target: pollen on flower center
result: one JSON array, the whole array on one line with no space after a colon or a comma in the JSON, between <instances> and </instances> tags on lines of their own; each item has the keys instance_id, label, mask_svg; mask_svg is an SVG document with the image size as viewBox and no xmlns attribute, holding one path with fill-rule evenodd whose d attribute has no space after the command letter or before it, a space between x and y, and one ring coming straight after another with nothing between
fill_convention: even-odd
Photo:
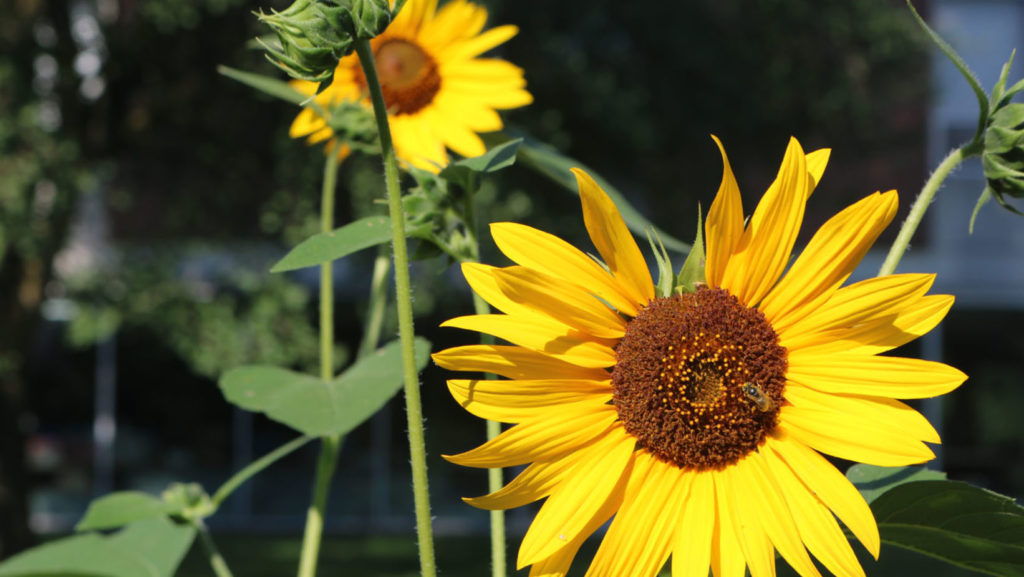
<instances>
[{"instance_id":1,"label":"pollen on flower center","mask_svg":"<svg viewBox=\"0 0 1024 577\"><path fill-rule=\"evenodd\" d=\"M385 102L390 113L396 115L415 113L430 103L440 89L441 79L436 61L416 43L398 38L392 38L380 43L375 50L375 62ZM357 75L356 82L365 89L365 79L360 71Z\"/></svg>"},{"instance_id":2,"label":"pollen on flower center","mask_svg":"<svg viewBox=\"0 0 1024 577\"><path fill-rule=\"evenodd\" d=\"M626 431L638 439L638 444L663 461L685 468L701 470L721 468L734 463L757 447L776 424L783 396L787 359L786 350L778 344L778 337L762 313L746 307L724 289L703 288L696 292L654 300L630 321L616 351L617 361L612 373L615 407Z\"/></svg>"}]
</instances>

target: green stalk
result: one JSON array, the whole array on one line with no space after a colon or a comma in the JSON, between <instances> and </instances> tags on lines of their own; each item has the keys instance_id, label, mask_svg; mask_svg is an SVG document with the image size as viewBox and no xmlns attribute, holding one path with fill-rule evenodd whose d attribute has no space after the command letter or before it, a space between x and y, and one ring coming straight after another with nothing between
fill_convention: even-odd
<instances>
[{"instance_id":1,"label":"green stalk","mask_svg":"<svg viewBox=\"0 0 1024 577\"><path fill-rule=\"evenodd\" d=\"M492 577L506 577L507 570L505 516L503 510L491 510L490 514L492 573ZM480 254L479 233L475 210L474 201L477 185L475 174L471 176L464 203L463 214L473 262L479 262ZM502 489L503 483L502 468L489 468L488 473L488 492L492 493ZM501 425L498 421L486 420L486 434L488 441L501 434ZM474 292L473 297L474 310L476 314L487 314L491 312L488 304ZM485 344L493 344L494 340L493 336L481 334L481 342ZM484 378L491 379L494 375L488 374Z\"/></svg>"},{"instance_id":2,"label":"green stalk","mask_svg":"<svg viewBox=\"0 0 1024 577\"><path fill-rule=\"evenodd\" d=\"M339 435L323 437L317 468L312 502L307 514L298 572L298 577L313 577L316 573L317 563L330 484L336 466L341 440ZM334 345L333 308L333 262L321 264L320 287L320 329L321 365L320 375L322 380L329 381L334 377L333 349ZM338 168L340 161L336 153L329 150L325 164L322 187L321 214L321 232L328 233L333 230L334 200Z\"/></svg>"},{"instance_id":3,"label":"green stalk","mask_svg":"<svg viewBox=\"0 0 1024 577\"><path fill-rule=\"evenodd\" d=\"M196 529L209 562L214 572L217 577L233 577L231 572L222 556L216 546L205 524L201 519L196 519L192 523Z\"/></svg>"},{"instance_id":4,"label":"green stalk","mask_svg":"<svg viewBox=\"0 0 1024 577\"><path fill-rule=\"evenodd\" d=\"M379 342L385 312L387 284L390 271L390 259L383 244L379 249L375 261L371 281L370 294L365 329L357 353L357 359L360 359L376 350Z\"/></svg>"},{"instance_id":5,"label":"green stalk","mask_svg":"<svg viewBox=\"0 0 1024 577\"><path fill-rule=\"evenodd\" d=\"M407 244L397 162L388 122L386 106L375 66L374 55L368 39L356 39L355 46L367 83L378 128L384 167L385 184L391 221L397 307L403 367L414 498L421 572L421 577L435 577L436 573L430 510L423 421L414 348L414 334Z\"/></svg>"},{"instance_id":6,"label":"green stalk","mask_svg":"<svg viewBox=\"0 0 1024 577\"><path fill-rule=\"evenodd\" d=\"M906 251L911 239L916 231L935 195L944 181L957 166L969 157L981 154L983 147L979 141L973 141L960 148L955 149L939 164L926 182L921 192L915 201L907 218L902 225L900 231L879 271L878 276L885 276L893 273Z\"/></svg>"},{"instance_id":7,"label":"green stalk","mask_svg":"<svg viewBox=\"0 0 1024 577\"><path fill-rule=\"evenodd\" d=\"M217 490L210 500L215 509L240 486L250 478L254 476L273 463L296 450L313 439L313 437L302 436L276 449L245 467L230 478Z\"/></svg>"}]
</instances>

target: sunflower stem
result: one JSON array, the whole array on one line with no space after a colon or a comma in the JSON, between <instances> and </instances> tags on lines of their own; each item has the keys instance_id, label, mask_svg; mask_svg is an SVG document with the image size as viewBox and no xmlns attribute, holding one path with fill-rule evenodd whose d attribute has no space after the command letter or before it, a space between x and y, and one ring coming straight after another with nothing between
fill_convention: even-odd
<instances>
[{"instance_id":1,"label":"sunflower stem","mask_svg":"<svg viewBox=\"0 0 1024 577\"><path fill-rule=\"evenodd\" d=\"M201 544L213 571L217 577L233 577L232 573L223 557L216 546L204 522L200 518L191 522L196 529L200 539Z\"/></svg>"},{"instance_id":2,"label":"sunflower stem","mask_svg":"<svg viewBox=\"0 0 1024 577\"><path fill-rule=\"evenodd\" d=\"M379 249L374 262L366 322L366 326L357 353L357 359L361 359L377 349L380 339L386 305L387 282L390 275L390 258L383 244Z\"/></svg>"},{"instance_id":3,"label":"sunflower stem","mask_svg":"<svg viewBox=\"0 0 1024 577\"><path fill-rule=\"evenodd\" d=\"M316 573L318 557L330 484L336 466L341 437L333 434L322 438L320 455L318 461L312 501L307 514L298 572L298 577L313 577ZM327 382L333 379L334 367L333 355L334 343L333 308L333 262L321 264L320 279L320 375L322 380ZM337 154L331 152L326 155L322 185L321 212L321 233L329 233L333 229L334 217L334 200L338 168L340 160Z\"/></svg>"},{"instance_id":4,"label":"sunflower stem","mask_svg":"<svg viewBox=\"0 0 1024 577\"><path fill-rule=\"evenodd\" d=\"M397 162L389 126L386 105L375 67L374 55L368 39L356 39L355 45L371 99L378 128L384 167L385 184L392 227L392 239L399 332L402 355L414 499L421 573L421 577L435 577L436 569L430 511L423 419L414 349L414 335L408 254Z\"/></svg>"},{"instance_id":5,"label":"sunflower stem","mask_svg":"<svg viewBox=\"0 0 1024 577\"><path fill-rule=\"evenodd\" d=\"M506 577L507 569L505 520L504 510L492 510L490 513L491 535L492 577ZM476 175L471 173L463 208L463 216L472 257L467 262L479 262L480 253L479 232L479 224L476 218L474 201L477 188ZM488 493L494 493L504 486L502 468L489 468L488 473ZM489 305L477 294L473 291L473 305L476 314L487 314L491 312ZM486 420L486 436L489 441L501 433L501 425L498 421ZM481 334L481 343L486 344L494 344L494 338L490 335ZM485 379L494 379L493 375L488 373Z\"/></svg>"},{"instance_id":6,"label":"sunflower stem","mask_svg":"<svg viewBox=\"0 0 1024 577\"><path fill-rule=\"evenodd\" d=\"M216 509L240 486L246 481L280 459L303 446L315 437L303 436L297 438L274 450L246 466L221 485L211 498L211 502Z\"/></svg>"},{"instance_id":7,"label":"sunflower stem","mask_svg":"<svg viewBox=\"0 0 1024 577\"><path fill-rule=\"evenodd\" d=\"M950 152L939 164L926 182L911 209L887 255L877 275L882 276L893 274L907 250L911 239L919 226L927 210L943 182L956 167L968 158L981 154L984 145L979 141L975 140Z\"/></svg>"}]
</instances>

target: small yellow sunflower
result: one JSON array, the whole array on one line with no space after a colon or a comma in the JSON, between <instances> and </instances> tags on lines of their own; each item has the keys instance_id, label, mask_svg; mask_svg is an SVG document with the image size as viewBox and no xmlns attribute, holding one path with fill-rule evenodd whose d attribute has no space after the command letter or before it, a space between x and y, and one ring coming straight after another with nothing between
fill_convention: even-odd
<instances>
[{"instance_id":1,"label":"small yellow sunflower","mask_svg":"<svg viewBox=\"0 0 1024 577\"><path fill-rule=\"evenodd\" d=\"M413 165L434 172L449 162L446 147L465 157L479 156L487 150L477 133L501 130L504 125L496 110L516 108L532 103L532 95L526 91L522 69L506 61L478 56L512 38L518 31L517 26L505 25L483 31L487 16L486 8L461 0L451 0L438 11L436 0L409 0L400 13L385 31L371 42L386 104L397 157ZM365 79L356 54L340 59L331 85L315 97L315 103L325 111L344 99L370 106ZM306 107L296 118L289 129L292 138L307 137L310 144L331 140L328 150L334 150L333 133L326 120L311 107ZM292 85L304 94L315 95L318 84L305 81L293 81Z\"/></svg>"},{"instance_id":2,"label":"small yellow sunflower","mask_svg":"<svg viewBox=\"0 0 1024 577\"><path fill-rule=\"evenodd\" d=\"M896 191L873 194L850 206L823 225L784 276L808 199L824 170L829 151L805 152L791 139L778 175L745 226L739 191L725 154L722 184L707 216L705 285L692 292L657 298L646 262L609 197L584 172L576 170L585 224L603 264L558 238L518 223L495 223L490 228L496 244L517 266L499 268L467 263L462 270L474 291L506 314L460 316L443 324L493 335L512 344L455 347L435 354L436 363L451 370L492 372L510 380L450 380L447 385L455 399L473 415L516 425L480 447L446 459L464 466L483 467L529 466L500 491L466 501L484 509L508 509L546 498L517 553L519 568L532 565L530 576L564 575L583 541L614 516L586 575L655 576L671 556L672 576L706 577L709 567L717 577L773 576L776 549L803 577L819 575L811 555L837 576L865 575L835 517L842 521L876 558L880 547L877 525L867 504L850 482L820 454L889 467L924 462L934 457L926 443L939 443L938 434L920 414L895 398L925 398L953 391L967 376L942 363L880 355L929 331L945 316L954 299L947 295L926 295L934 275L898 274L841 286L897 211Z\"/></svg>"}]
</instances>

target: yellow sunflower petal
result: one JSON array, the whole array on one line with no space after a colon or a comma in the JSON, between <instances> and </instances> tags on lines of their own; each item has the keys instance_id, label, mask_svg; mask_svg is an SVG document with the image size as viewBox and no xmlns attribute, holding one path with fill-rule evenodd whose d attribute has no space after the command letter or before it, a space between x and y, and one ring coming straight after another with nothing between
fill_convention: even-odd
<instances>
[{"instance_id":1,"label":"yellow sunflower petal","mask_svg":"<svg viewBox=\"0 0 1024 577\"><path fill-rule=\"evenodd\" d=\"M470 345L451 348L433 354L432 359L441 367L449 370L462 371L487 372L513 379L559 379L608 380L610 376L608 372L602 369L588 369L573 365L554 357L515 346L497 345Z\"/></svg>"},{"instance_id":2,"label":"yellow sunflower petal","mask_svg":"<svg viewBox=\"0 0 1024 577\"><path fill-rule=\"evenodd\" d=\"M780 495L784 496L799 533L798 537L812 554L820 560L830 572L840 577L864 577L864 571L853 552L848 541L830 511L794 473L784 461L772 450L762 452L762 460L768 475L777 484Z\"/></svg>"},{"instance_id":3,"label":"yellow sunflower petal","mask_svg":"<svg viewBox=\"0 0 1024 577\"><path fill-rule=\"evenodd\" d=\"M452 379L447 382L449 390L455 400L469 412L481 418L510 423L516 423L546 415L553 417L567 404L582 402L601 404L609 402L612 396L611 388L604 383L595 381L561 380L532 381L461 380Z\"/></svg>"},{"instance_id":4,"label":"yellow sunflower petal","mask_svg":"<svg viewBox=\"0 0 1024 577\"><path fill-rule=\"evenodd\" d=\"M564 577L568 571L573 560L580 547L589 536L608 521L615 513L621 505L628 482L629 475L624 472L619 481L598 511L578 534L570 541L548 557L531 565L529 577Z\"/></svg>"},{"instance_id":5,"label":"yellow sunflower petal","mask_svg":"<svg viewBox=\"0 0 1024 577\"><path fill-rule=\"evenodd\" d=\"M657 460L646 451L636 452L633 474L642 476L627 490L623 504L604 537L586 575L594 577L632 575L639 577L654 576L665 564L671 551L674 535L694 475Z\"/></svg>"},{"instance_id":6,"label":"yellow sunflower petal","mask_svg":"<svg viewBox=\"0 0 1024 577\"><path fill-rule=\"evenodd\" d=\"M757 518L772 542L789 564L793 567L804 577L820 575L809 556L803 544L797 524L783 497L783 490L772 482L763 456L758 452L753 452L737 464L735 477L740 481L740 498L745 500L745 510L752 512L752 516Z\"/></svg>"},{"instance_id":7,"label":"yellow sunflower petal","mask_svg":"<svg viewBox=\"0 0 1024 577\"><path fill-rule=\"evenodd\" d=\"M711 560L711 548L716 518L714 481L712 475L706 472L693 472L691 484L674 537L671 569L673 577L707 577Z\"/></svg>"},{"instance_id":8,"label":"yellow sunflower petal","mask_svg":"<svg viewBox=\"0 0 1024 577\"><path fill-rule=\"evenodd\" d=\"M516 263L585 288L608 303L618 311L635 317L638 307L608 272L577 248L554 236L524 225L513 223L492 223L491 230L495 243L502 252Z\"/></svg>"},{"instance_id":9,"label":"yellow sunflower petal","mask_svg":"<svg viewBox=\"0 0 1024 577\"><path fill-rule=\"evenodd\" d=\"M482 6L463 0L453 0L448 2L438 10L431 20L429 26L423 26L419 34L419 38L425 45L436 46L443 46L463 38L470 38L479 34L485 25L487 17L487 10Z\"/></svg>"},{"instance_id":10,"label":"yellow sunflower petal","mask_svg":"<svg viewBox=\"0 0 1024 577\"><path fill-rule=\"evenodd\" d=\"M438 114L445 118L455 118L459 122L471 129L478 132L490 132L499 130L504 126L500 116L494 109L487 105L486 99L476 95L463 95L443 85L432 103Z\"/></svg>"},{"instance_id":11,"label":"yellow sunflower petal","mask_svg":"<svg viewBox=\"0 0 1024 577\"><path fill-rule=\"evenodd\" d=\"M859 263L870 247L896 214L897 196L895 191L871 195L852 205L829 220L816 233L781 281L775 286L758 307L778 332L808 313L812 312L831 297L833 292L843 284Z\"/></svg>"},{"instance_id":12,"label":"yellow sunflower petal","mask_svg":"<svg viewBox=\"0 0 1024 577\"><path fill-rule=\"evenodd\" d=\"M787 378L799 384L827 393L874 396L903 399L932 397L952 391L965 381L967 377L964 373L946 364L918 359L882 356L868 356L845 353L802 357L795 360L791 358Z\"/></svg>"},{"instance_id":13,"label":"yellow sunflower petal","mask_svg":"<svg viewBox=\"0 0 1024 577\"><path fill-rule=\"evenodd\" d=\"M584 221L592 241L611 272L636 305L644 306L655 296L653 283L649 269L638 246L613 202L589 175L576 167L571 170L576 177L582 204Z\"/></svg>"},{"instance_id":14,"label":"yellow sunflower petal","mask_svg":"<svg viewBox=\"0 0 1024 577\"><path fill-rule=\"evenodd\" d=\"M805 316L798 321L778 332L781 345L792 351L829 340L827 334L830 330L855 326L891 316L914 303L924 295L934 282L934 274L900 274L868 279L842 288L834 292L830 299L812 313Z\"/></svg>"},{"instance_id":15,"label":"yellow sunflower petal","mask_svg":"<svg viewBox=\"0 0 1024 577\"><path fill-rule=\"evenodd\" d=\"M615 362L615 355L610 343L596 341L563 324L541 318L491 314L487 315L473 315L454 318L445 322L440 326L458 328L475 331L494 336L523 347L557 357L569 363L588 368L600 368L613 366Z\"/></svg>"},{"instance_id":16,"label":"yellow sunflower petal","mask_svg":"<svg viewBox=\"0 0 1024 577\"><path fill-rule=\"evenodd\" d=\"M928 295L918 299L896 313L852 326L832 330L812 337L816 344L808 346L801 346L789 352L791 357L816 356L844 352L861 355L873 355L888 351L907 343L931 331L947 314L954 302L954 297L950 295Z\"/></svg>"},{"instance_id":17,"label":"yellow sunflower petal","mask_svg":"<svg viewBox=\"0 0 1024 577\"><path fill-rule=\"evenodd\" d=\"M712 136L721 153L723 165L723 173L720 186L706 218L705 230L706 258L705 274L708 285L715 287L721 287L727 265L743 234L744 225L742 203L739 189L721 141L713 135Z\"/></svg>"},{"instance_id":18,"label":"yellow sunflower petal","mask_svg":"<svg viewBox=\"0 0 1024 577\"><path fill-rule=\"evenodd\" d=\"M294 138L300 138L312 134L325 128L326 124L323 118L316 114L312 109L307 107L302 109L293 121L289 129L289 137Z\"/></svg>"},{"instance_id":19,"label":"yellow sunflower petal","mask_svg":"<svg viewBox=\"0 0 1024 577\"><path fill-rule=\"evenodd\" d=\"M733 523L730 509L733 505L729 498L725 485L722 480L721 471L709 471L714 480L716 512L717 523L713 534L712 545L711 566L714 577L743 577L746 573L746 560L737 537L736 529Z\"/></svg>"},{"instance_id":20,"label":"yellow sunflower petal","mask_svg":"<svg viewBox=\"0 0 1024 577\"><path fill-rule=\"evenodd\" d=\"M429 126L434 136L443 142L446 146L460 155L467 158L479 156L486 152L486 147L480 137L463 122L460 117L447 114L441 111L435 106L431 105L423 109L420 114Z\"/></svg>"},{"instance_id":21,"label":"yellow sunflower petal","mask_svg":"<svg viewBox=\"0 0 1024 577\"><path fill-rule=\"evenodd\" d=\"M595 405L584 403L577 406L565 407L561 421L553 422L549 419L536 419L516 425L476 448L457 455L442 455L446 460L464 466L487 468L508 467L535 461L550 461L600 439L612 427L617 415L610 405Z\"/></svg>"},{"instance_id":22,"label":"yellow sunflower petal","mask_svg":"<svg viewBox=\"0 0 1024 577\"><path fill-rule=\"evenodd\" d=\"M511 315L546 318L585 332L598 338L621 338L624 333L625 322L620 316L580 287L569 285L540 272L520 266L500 268L472 263L464 263L461 270L475 292L491 305Z\"/></svg>"},{"instance_id":23,"label":"yellow sunflower petal","mask_svg":"<svg viewBox=\"0 0 1024 577\"><path fill-rule=\"evenodd\" d=\"M748 565L752 577L774 577L775 572L774 561L774 551L760 520L760 507L755 501L752 492L747 489L752 480L749 475L740 464L741 462L716 472L716 484L720 489L719 496L727 505L720 508L720 515L728 515L739 546Z\"/></svg>"},{"instance_id":24,"label":"yellow sunflower petal","mask_svg":"<svg viewBox=\"0 0 1024 577\"><path fill-rule=\"evenodd\" d=\"M601 444L602 456L579 463L565 481L554 490L535 517L520 546L517 562L519 568L539 561L550 556L582 532L620 482L624 475L628 476L628 468L632 462L635 438L627 434L620 428L616 428L594 444Z\"/></svg>"},{"instance_id":25,"label":"yellow sunflower petal","mask_svg":"<svg viewBox=\"0 0 1024 577\"><path fill-rule=\"evenodd\" d=\"M440 55L443 60L456 60L472 58L477 56L508 41L518 33L518 28L513 25L503 25L488 30L472 38L451 44L443 49Z\"/></svg>"},{"instance_id":26,"label":"yellow sunflower petal","mask_svg":"<svg viewBox=\"0 0 1024 577\"><path fill-rule=\"evenodd\" d=\"M820 149L806 154L807 170L812 180L811 187L813 191L820 182L825 170L831 153L831 149Z\"/></svg>"},{"instance_id":27,"label":"yellow sunflower petal","mask_svg":"<svg viewBox=\"0 0 1024 577\"><path fill-rule=\"evenodd\" d=\"M877 560L880 547L880 539L876 522L870 509L861 495L848 479L819 454L793 438L777 427L763 447L779 456L792 471L794 475L804 483L811 492L845 524Z\"/></svg>"},{"instance_id":28,"label":"yellow sunflower petal","mask_svg":"<svg viewBox=\"0 0 1024 577\"><path fill-rule=\"evenodd\" d=\"M778 279L787 265L803 219L805 204L810 191L810 179L803 150L795 139L791 139L777 177L763 197L755 210L740 246L742 252L734 254L727 266L721 286L734 294L740 301L748 306L756 306L769 291Z\"/></svg>"},{"instance_id":29,"label":"yellow sunflower petal","mask_svg":"<svg viewBox=\"0 0 1024 577\"><path fill-rule=\"evenodd\" d=\"M922 442L889 429L866 426L862 420L833 411L802 409L787 405L781 408L779 427L799 441L821 452L841 458L881 466L902 466L927 462L934 457L934 453Z\"/></svg>"},{"instance_id":30,"label":"yellow sunflower petal","mask_svg":"<svg viewBox=\"0 0 1024 577\"><path fill-rule=\"evenodd\" d=\"M791 383L786 386L785 395L786 401L796 408L838 413L842 418L847 416L862 421L865 427L888 429L895 433L930 443L940 443L940 438L934 428L923 415L904 403L890 398L840 395L824 393L797 384Z\"/></svg>"},{"instance_id":31,"label":"yellow sunflower petal","mask_svg":"<svg viewBox=\"0 0 1024 577\"><path fill-rule=\"evenodd\" d=\"M467 503L475 507L491 510L506 509L517 507L534 502L549 495L553 489L562 483L573 467L581 461L598 457L603 453L595 452L595 446L599 449L603 449L605 445L596 443L547 462L534 462L505 486L497 491L480 497L462 499Z\"/></svg>"}]
</instances>

